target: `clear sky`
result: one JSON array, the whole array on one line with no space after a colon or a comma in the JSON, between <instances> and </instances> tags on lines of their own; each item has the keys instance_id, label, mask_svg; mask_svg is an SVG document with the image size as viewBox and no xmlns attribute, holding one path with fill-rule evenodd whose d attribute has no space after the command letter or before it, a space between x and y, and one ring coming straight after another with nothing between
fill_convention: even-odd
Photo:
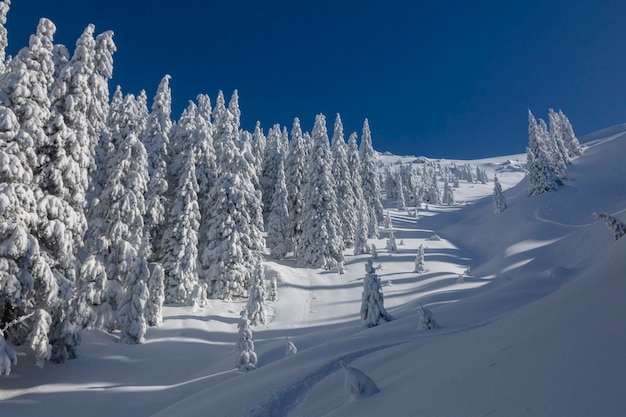
<instances>
[{"instance_id":1,"label":"clear sky","mask_svg":"<svg viewBox=\"0 0 626 417\"><path fill-rule=\"evenodd\" d=\"M299 116L305 130L311 130L316 113L326 113L331 128L335 113L341 113L346 133L361 130L363 119L368 116L376 150L447 158L475 158L524 152L527 141L527 108L546 120L548 108L563 109L579 136L626 120L626 1L534 0L519 1L382 0L233 0L211 1L119 0L97 1L73 0L13 0L7 23L10 55L27 45L40 17L48 17L58 26L55 41L66 45L71 51L87 23L95 23L97 33L113 29L118 50L114 57L114 77L111 90L119 83L126 94L146 90L150 101L163 74L170 74L175 118L198 93L208 93L214 102L218 89L229 98L234 88L239 90L243 127L251 131L258 119L266 130L276 122L290 127L294 117Z\"/></svg>"}]
</instances>

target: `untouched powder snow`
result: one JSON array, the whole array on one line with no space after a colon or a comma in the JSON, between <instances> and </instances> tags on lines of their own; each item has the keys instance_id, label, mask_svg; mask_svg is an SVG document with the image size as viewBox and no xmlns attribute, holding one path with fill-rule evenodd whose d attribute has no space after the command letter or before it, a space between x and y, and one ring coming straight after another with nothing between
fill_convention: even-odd
<instances>
[{"instance_id":1,"label":"untouched powder snow","mask_svg":"<svg viewBox=\"0 0 626 417\"><path fill-rule=\"evenodd\" d=\"M268 305L269 324L252 327L259 368L246 372L235 370L238 317L247 300L228 302L213 300L205 308L165 307L163 325L148 330L145 345L117 344L118 334L85 331L78 359L59 366L48 364L40 370L26 349L16 349L20 360L9 377L0 379L0 416L152 416L156 417L239 416L296 417L339 416L618 416L626 411L626 329L620 321L625 312L626 239L614 241L611 232L591 214L601 210L626 221L626 125L593 135L584 154L569 167L570 180L556 192L528 198L520 162L524 155L463 162L483 167L491 180L496 171L509 207L497 216L493 216L492 184L462 184L455 192L457 206L430 206L417 220L406 212L389 208L399 251L393 254L384 249L391 230L382 229L376 244L385 306L394 319L369 329L361 326L359 314L367 255L353 256L346 251L345 274L297 267L293 259L266 262L266 278L278 277L278 300ZM379 391L365 398L350 398L344 389L345 377L340 362L360 370L374 381ZM431 330L420 328L420 306L428 308L439 327ZM413 273L418 246L425 247L425 273ZM420 158L381 155L383 163L411 162ZM285 337L297 347L297 354L285 358ZM428 240L436 233L442 240Z\"/></svg>"}]
</instances>

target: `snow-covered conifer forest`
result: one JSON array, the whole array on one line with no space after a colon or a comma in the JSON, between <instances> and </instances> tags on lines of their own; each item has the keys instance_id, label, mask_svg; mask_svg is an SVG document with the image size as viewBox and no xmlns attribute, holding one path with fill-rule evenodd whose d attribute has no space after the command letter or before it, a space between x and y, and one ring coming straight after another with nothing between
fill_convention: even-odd
<instances>
[{"instance_id":1,"label":"snow-covered conifer forest","mask_svg":"<svg viewBox=\"0 0 626 417\"><path fill-rule=\"evenodd\" d=\"M113 33L87 25L72 49L54 42L55 23L42 18L27 45L9 58L5 25L11 1L0 1L0 416L62 416L257 416L620 415L626 408L623 386L626 335L619 319L623 314L625 230L626 123L578 139L565 113L548 109L547 123L528 112L528 147L525 153L470 161L380 154L368 120L348 135L340 115L304 115L311 128L296 116L291 126L257 124L253 132L242 129L239 93L198 94L178 118L172 115L170 77L165 73L154 97L110 87L116 48Z\"/></svg>"}]
</instances>

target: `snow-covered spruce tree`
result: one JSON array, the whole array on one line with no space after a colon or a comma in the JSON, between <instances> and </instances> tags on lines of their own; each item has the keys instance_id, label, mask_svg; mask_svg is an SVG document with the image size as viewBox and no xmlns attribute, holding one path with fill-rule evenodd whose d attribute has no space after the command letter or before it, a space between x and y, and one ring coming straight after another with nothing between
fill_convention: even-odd
<instances>
[{"instance_id":1,"label":"snow-covered spruce tree","mask_svg":"<svg viewBox=\"0 0 626 417\"><path fill-rule=\"evenodd\" d=\"M541 194L545 192L556 191L563 181L559 178L555 173L551 155L545 142L545 134L530 111L528 111L529 125L528 131L529 137L529 145L527 148L527 167L526 165L529 187L529 195L533 196Z\"/></svg>"},{"instance_id":2,"label":"snow-covered spruce tree","mask_svg":"<svg viewBox=\"0 0 626 417\"><path fill-rule=\"evenodd\" d=\"M368 211L368 237L372 238L378 236L378 225L383 219L383 208L380 195L380 189L378 169L372 143L371 133L367 119L365 119L362 132L361 143L359 150L361 165L362 186L365 205Z\"/></svg>"},{"instance_id":3,"label":"snow-covered spruce tree","mask_svg":"<svg viewBox=\"0 0 626 417\"><path fill-rule=\"evenodd\" d=\"M9 0L3 0L0 4L0 74L4 73L5 68L6 54L6 48L8 45L8 33L5 26L8 12L10 7L11 1Z\"/></svg>"},{"instance_id":4,"label":"snow-covered spruce tree","mask_svg":"<svg viewBox=\"0 0 626 417\"><path fill-rule=\"evenodd\" d=\"M397 176L396 184L397 206L398 209L403 210L406 208L405 188L405 187L398 171L396 174Z\"/></svg>"},{"instance_id":5,"label":"snow-covered spruce tree","mask_svg":"<svg viewBox=\"0 0 626 417\"><path fill-rule=\"evenodd\" d=\"M264 134L263 130L259 121L257 121L255 127L253 134L252 141L252 153L254 157L256 162L255 166L257 173L257 177L261 178L262 172L262 163L264 158L266 145L266 138Z\"/></svg>"},{"instance_id":6,"label":"snow-covered spruce tree","mask_svg":"<svg viewBox=\"0 0 626 417\"><path fill-rule=\"evenodd\" d=\"M354 255L359 255L369 253L370 250L368 244L367 233L366 214L366 210L364 206L361 206L361 208L358 212L356 233L355 236L354 251Z\"/></svg>"},{"instance_id":7,"label":"snow-covered spruce tree","mask_svg":"<svg viewBox=\"0 0 626 417\"><path fill-rule=\"evenodd\" d=\"M443 195L442 200L443 204L450 206L454 205L454 192L448 181L444 179L444 184Z\"/></svg>"},{"instance_id":8,"label":"snow-covered spruce tree","mask_svg":"<svg viewBox=\"0 0 626 417\"><path fill-rule=\"evenodd\" d=\"M106 178L106 171L107 161L110 145L110 137L107 126L110 109L110 102L109 82L113 74L113 55L116 50L112 31L107 31L96 36L95 49L94 69L88 80L88 85L92 94L87 110L88 129L91 140L91 155L93 159L93 166L90 173L86 212L88 225L88 229L85 235L85 244L89 251L96 251L92 246L98 239L93 236L98 232L92 227L100 221L98 206ZM121 100L121 89L119 96L115 98Z\"/></svg>"},{"instance_id":9,"label":"snow-covered spruce tree","mask_svg":"<svg viewBox=\"0 0 626 417\"><path fill-rule=\"evenodd\" d=\"M558 114L551 108L549 110L549 127L548 138L552 152L555 158L559 158L565 166L571 164L571 158L568 150L565 144L562 129L561 121Z\"/></svg>"},{"instance_id":10,"label":"snow-covered spruce tree","mask_svg":"<svg viewBox=\"0 0 626 417\"><path fill-rule=\"evenodd\" d=\"M388 209L386 212L386 214L382 224L383 228L388 229L392 228L392 222L390 212Z\"/></svg>"},{"instance_id":11,"label":"snow-covered spruce tree","mask_svg":"<svg viewBox=\"0 0 626 417\"><path fill-rule=\"evenodd\" d=\"M426 202L432 204L441 204L441 195L439 190L437 178L437 174L433 171L430 176L428 185L426 185L427 189L424 197Z\"/></svg>"},{"instance_id":12,"label":"snow-covered spruce tree","mask_svg":"<svg viewBox=\"0 0 626 417\"><path fill-rule=\"evenodd\" d=\"M397 244L393 229L389 231L389 237L387 241L386 247L389 253L397 253Z\"/></svg>"},{"instance_id":13,"label":"snow-covered spruce tree","mask_svg":"<svg viewBox=\"0 0 626 417\"><path fill-rule=\"evenodd\" d=\"M383 176L383 186L385 190L386 195L386 199L390 200L397 199L397 189L396 174L398 174L398 171L392 172L388 166L385 166Z\"/></svg>"},{"instance_id":14,"label":"snow-covered spruce tree","mask_svg":"<svg viewBox=\"0 0 626 417\"><path fill-rule=\"evenodd\" d=\"M119 313L119 318L121 325L120 341L129 344L137 344L145 342L145 334L147 330L147 323L145 317L146 313L145 308L149 297L149 293L147 283L150 278L150 273L147 259L150 251L148 234L145 233L142 243L132 269L128 275L125 295Z\"/></svg>"},{"instance_id":15,"label":"snow-covered spruce tree","mask_svg":"<svg viewBox=\"0 0 626 417\"><path fill-rule=\"evenodd\" d=\"M268 293L267 300L273 302L277 301L278 297L277 279L276 274L272 274L270 281L269 289Z\"/></svg>"},{"instance_id":16,"label":"snow-covered spruce tree","mask_svg":"<svg viewBox=\"0 0 626 417\"><path fill-rule=\"evenodd\" d=\"M271 204L271 208L268 219L266 244L270 251L271 256L276 259L283 259L290 250L289 229L289 215L287 207L288 202L287 197L287 191L285 181L284 166L281 158L279 162L277 180L274 189L274 195Z\"/></svg>"},{"instance_id":17,"label":"snow-covered spruce tree","mask_svg":"<svg viewBox=\"0 0 626 417\"><path fill-rule=\"evenodd\" d=\"M360 216L359 211L363 211L364 223L367 229L369 222L369 216L363 192L363 181L361 175L361 169L362 165L357 144L357 135L354 131L349 137L347 151L347 156L348 166L350 173L351 186L353 190L355 198L354 201L355 207L355 211L357 214L357 224L359 221L358 216ZM355 228L355 234L357 233Z\"/></svg>"},{"instance_id":18,"label":"snow-covered spruce tree","mask_svg":"<svg viewBox=\"0 0 626 417\"><path fill-rule=\"evenodd\" d=\"M254 350L253 334L251 329L247 311L244 307L240 314L240 319L238 325L238 340L236 346L237 355L235 364L240 371L247 371L256 369L257 365L257 356Z\"/></svg>"},{"instance_id":19,"label":"snow-covered spruce tree","mask_svg":"<svg viewBox=\"0 0 626 417\"><path fill-rule=\"evenodd\" d=\"M254 188L258 182L255 168L248 162L255 160L247 148L239 149L235 144L236 131L232 117L224 106L223 95L219 95L214 110L214 145L217 157L218 176L211 190L207 235L202 237L209 243L202 254L203 275L208 281L211 298L228 299L247 296L252 272L257 258L264 245L261 234L263 227L261 194Z\"/></svg>"},{"instance_id":20,"label":"snow-covered spruce tree","mask_svg":"<svg viewBox=\"0 0 626 417\"><path fill-rule=\"evenodd\" d=\"M146 216L145 225L150 237L151 248L150 260L163 260L163 252L161 248L166 222L166 216L168 211L166 193L168 189L167 174L167 167L169 163L169 137L172 126L171 113L171 90L169 86L170 75L165 75L160 82L153 100L152 110L148 117L146 128L142 137L142 141L145 145L148 157L148 167L149 181L146 196Z\"/></svg>"},{"instance_id":21,"label":"snow-covered spruce tree","mask_svg":"<svg viewBox=\"0 0 626 417\"><path fill-rule=\"evenodd\" d=\"M46 142L47 136L44 127L50 117L50 102L47 92L53 82L53 74L54 66L52 60L53 38L56 28L52 22L46 19L41 19L38 25L36 33L30 37L29 46L21 49L17 56L11 61L6 69L6 74L0 81L0 99L2 104L10 108L16 116L19 127L15 140L18 145L21 163L24 167L28 167L31 173L37 173L39 169L37 150Z\"/></svg>"},{"instance_id":22,"label":"snow-covered spruce tree","mask_svg":"<svg viewBox=\"0 0 626 417\"><path fill-rule=\"evenodd\" d=\"M304 201L302 193L306 182L307 154L307 147L304 141L303 134L300 124L300 119L294 118L293 127L291 133L291 141L289 142L288 151L285 162L285 177L288 199L289 227L290 228L288 236L291 240L292 249L298 247L302 229L303 220L302 216Z\"/></svg>"},{"instance_id":23,"label":"snow-covered spruce tree","mask_svg":"<svg viewBox=\"0 0 626 417\"><path fill-rule=\"evenodd\" d=\"M503 191L501 185L498 180L497 176L494 176L493 203L494 201L494 214L498 215L498 214L502 212L508 207L506 199L504 195L503 196Z\"/></svg>"},{"instance_id":24,"label":"snow-covered spruce tree","mask_svg":"<svg viewBox=\"0 0 626 417\"><path fill-rule=\"evenodd\" d=\"M349 248L353 247L355 238L357 218L356 205L356 198L350 177L350 171L348 164L347 146L345 142L342 122L339 114L337 114L334 125L334 131L332 139L331 151L333 159L333 165L332 170L335 181L338 210L341 224L341 231L344 241L345 247Z\"/></svg>"},{"instance_id":25,"label":"snow-covered spruce tree","mask_svg":"<svg viewBox=\"0 0 626 417\"><path fill-rule=\"evenodd\" d=\"M425 260L423 244L422 246L420 243L415 260L415 264L414 271L416 273L420 273L420 274L425 272Z\"/></svg>"},{"instance_id":26,"label":"snow-covered spruce tree","mask_svg":"<svg viewBox=\"0 0 626 417\"><path fill-rule=\"evenodd\" d=\"M274 194L274 190L278 177L279 164L284 160L284 156L281 152L281 130L280 125L276 124L268 131L264 157L262 161L262 167L260 179L261 192L263 197L263 204L264 216L266 219L269 215Z\"/></svg>"},{"instance_id":27,"label":"snow-covered spruce tree","mask_svg":"<svg viewBox=\"0 0 626 417\"><path fill-rule=\"evenodd\" d=\"M39 219L47 219L39 228L40 244L55 262L54 269L59 272L62 303L56 308L51 310L50 340L52 345L51 361L59 363L76 356L75 350L80 340L78 324L71 321L77 319L71 312L71 290L75 283L78 266L77 250L83 245L84 234L87 229L86 210L86 199L90 184L90 173L95 169L94 154L97 138L93 137L87 115L92 101L92 94L89 81L95 70L95 54L94 25L88 25L77 41L75 50L70 60L60 70L49 90L50 104L50 117L45 126L47 139L38 150L41 163L37 175L38 182L42 192L38 203ZM68 242L60 243L58 232L63 228L69 237Z\"/></svg>"},{"instance_id":28,"label":"snow-covered spruce tree","mask_svg":"<svg viewBox=\"0 0 626 417\"><path fill-rule=\"evenodd\" d=\"M197 106L194 140L196 164L196 177L198 184L198 205L201 213L199 230L198 235L198 251L200 263L202 263L201 255L206 249L209 242L205 237L208 236L209 222L211 215L210 208L213 203L210 198L211 189L217 178L218 167L217 167L215 150L213 142L213 135L214 129L211 115L212 111L210 99L208 95L197 95L198 108ZM208 287L207 277L201 274L199 277L200 282L204 286Z\"/></svg>"},{"instance_id":29,"label":"snow-covered spruce tree","mask_svg":"<svg viewBox=\"0 0 626 417\"><path fill-rule=\"evenodd\" d=\"M541 133L541 137L544 138L544 143L548 152L550 166L559 181L561 186L568 178L567 171L567 166L570 162L566 151L563 146L562 141L560 143L561 147L554 136L551 135L547 126L543 119L538 120L539 129Z\"/></svg>"},{"instance_id":30,"label":"snow-covered spruce tree","mask_svg":"<svg viewBox=\"0 0 626 417\"><path fill-rule=\"evenodd\" d=\"M593 216L604 221L607 226L613 233L615 241L617 240L626 234L626 225L621 221L613 216L612 216L607 213L601 212L593 213Z\"/></svg>"},{"instance_id":31,"label":"snow-covered spruce tree","mask_svg":"<svg viewBox=\"0 0 626 417\"><path fill-rule=\"evenodd\" d=\"M144 196L146 192L148 180L146 149L136 135L136 101L131 94L124 98L120 108L111 110L118 112L118 124L110 127L112 145L107 166L107 177L98 208L100 219L97 229L95 249L91 254L87 261L93 261L97 264L99 256L104 262L107 278L104 288L98 288L99 294L94 295L95 302L101 302L96 308L99 317L96 321L109 330L117 328L117 313L121 305L128 277L132 270L143 237L145 208ZM81 276L82 283L94 282L94 276ZM91 268L91 272L98 271L98 268Z\"/></svg>"},{"instance_id":32,"label":"snow-covered spruce tree","mask_svg":"<svg viewBox=\"0 0 626 417\"><path fill-rule=\"evenodd\" d=\"M371 259L367 259L365 266L366 274L363 283L362 301L360 313L361 317L361 321L364 326L371 327L377 326L381 320L390 321L391 317L387 312L384 306L384 299L382 291L380 279L377 275Z\"/></svg>"},{"instance_id":33,"label":"snow-covered spruce tree","mask_svg":"<svg viewBox=\"0 0 626 417\"><path fill-rule=\"evenodd\" d=\"M307 181L303 194L304 203L303 212L303 231L299 245L296 249L296 256L302 265L330 270L334 269L343 258L343 251L344 247L338 211L334 179L332 175L332 160L324 115L320 114L316 116L312 137L313 145L308 162L307 173Z\"/></svg>"},{"instance_id":34,"label":"snow-covered spruce tree","mask_svg":"<svg viewBox=\"0 0 626 417\"><path fill-rule=\"evenodd\" d=\"M264 267L260 256L255 266L254 272L252 276L252 282L250 290L250 294L247 305L248 318L252 326L260 324L265 324L267 321L267 313L265 303L266 293Z\"/></svg>"},{"instance_id":35,"label":"snow-covered spruce tree","mask_svg":"<svg viewBox=\"0 0 626 417\"><path fill-rule=\"evenodd\" d=\"M476 166L476 181L482 184L487 184L488 182L488 178L485 170L482 168L478 166Z\"/></svg>"},{"instance_id":36,"label":"snow-covered spruce tree","mask_svg":"<svg viewBox=\"0 0 626 417\"><path fill-rule=\"evenodd\" d=\"M174 202L168 217L168 228L164 235L164 241L162 245L164 252L164 260L163 265L165 276L165 303L170 304L181 304L192 305L196 303L202 304L204 300L192 300L190 296L198 283L197 266L198 252L197 254L198 233L200 221L200 214L197 194L198 188L195 171L195 147L190 147L184 151L181 167L182 171L176 188Z\"/></svg>"},{"instance_id":37,"label":"snow-covered spruce tree","mask_svg":"<svg viewBox=\"0 0 626 417\"><path fill-rule=\"evenodd\" d=\"M0 199L3 203L0 207L0 277L0 358L0 374L7 375L16 358L11 347L7 343L17 346L27 344L34 352L37 365L42 366L44 361L50 358L49 333L51 318L47 311L56 310L65 304L59 296L59 277L54 274L50 266L52 262L46 254L41 252L36 235L31 232L35 228L37 219L36 208L35 186L32 182L32 172L28 165L23 165L20 157L27 153L19 149L23 145L15 140L20 128L17 118L9 108L0 106Z\"/></svg>"},{"instance_id":38,"label":"snow-covered spruce tree","mask_svg":"<svg viewBox=\"0 0 626 417\"><path fill-rule=\"evenodd\" d=\"M161 324L163 320L162 313L162 309L165 299L165 289L164 291L165 275L163 269L160 264L154 264L147 284L148 286L148 299L145 306L145 316L148 326L157 326Z\"/></svg>"},{"instance_id":39,"label":"snow-covered spruce tree","mask_svg":"<svg viewBox=\"0 0 626 417\"><path fill-rule=\"evenodd\" d=\"M560 129L563 137L563 141L568 151L569 158L574 158L583 155L583 149L579 142L574 133L573 128L569 120L565 114L560 110L558 114L560 123Z\"/></svg>"}]
</instances>

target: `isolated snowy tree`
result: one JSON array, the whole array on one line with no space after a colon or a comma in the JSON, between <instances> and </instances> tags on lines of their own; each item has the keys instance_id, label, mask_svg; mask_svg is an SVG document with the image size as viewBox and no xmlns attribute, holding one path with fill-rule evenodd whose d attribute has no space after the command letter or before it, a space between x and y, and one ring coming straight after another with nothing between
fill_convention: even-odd
<instances>
[{"instance_id":1,"label":"isolated snowy tree","mask_svg":"<svg viewBox=\"0 0 626 417\"><path fill-rule=\"evenodd\" d=\"M129 344L137 344L145 342L145 334L147 330L147 323L145 319L145 308L149 297L149 293L147 283L150 277L150 272L148 267L149 241L146 233L133 266L126 283L126 291L119 312L119 318L121 325L120 341Z\"/></svg>"},{"instance_id":2,"label":"isolated snowy tree","mask_svg":"<svg viewBox=\"0 0 626 417\"><path fill-rule=\"evenodd\" d=\"M264 267L260 256L255 266L254 272L252 276L252 282L250 290L250 294L247 305L248 318L252 326L260 324L265 324L267 321L267 314L265 302L266 293Z\"/></svg>"},{"instance_id":3,"label":"isolated snowy tree","mask_svg":"<svg viewBox=\"0 0 626 417\"><path fill-rule=\"evenodd\" d=\"M362 301L360 313L361 315L361 321L364 326L371 327L377 326L381 320L390 321L391 317L387 312L384 306L384 299L382 291L380 279L377 275L371 259L367 259L365 266L366 274L363 284Z\"/></svg>"},{"instance_id":4,"label":"isolated snowy tree","mask_svg":"<svg viewBox=\"0 0 626 417\"><path fill-rule=\"evenodd\" d=\"M423 244L422 246L420 243L415 260L415 264L414 271L416 273L424 273L425 271L425 260Z\"/></svg>"},{"instance_id":5,"label":"isolated snowy tree","mask_svg":"<svg viewBox=\"0 0 626 417\"><path fill-rule=\"evenodd\" d=\"M326 127L325 117L320 114L316 118L312 136L313 144L307 168L307 181L303 195L304 200L303 217L303 232L296 253L299 261L302 265L330 270L334 269L343 258L342 256L344 247L338 211L334 180L332 174L332 159Z\"/></svg>"},{"instance_id":6,"label":"isolated snowy tree","mask_svg":"<svg viewBox=\"0 0 626 417\"><path fill-rule=\"evenodd\" d=\"M418 329L429 330L439 328L439 326L435 320L433 315L431 311L427 309L422 305L418 309L418 314L419 318Z\"/></svg>"},{"instance_id":7,"label":"isolated snowy tree","mask_svg":"<svg viewBox=\"0 0 626 417\"><path fill-rule=\"evenodd\" d=\"M346 394L347 394L353 399L372 396L380 391L374 381L367 375L358 369L353 367L348 366L345 362L341 361L339 363L344 370L345 375L344 382Z\"/></svg>"},{"instance_id":8,"label":"isolated snowy tree","mask_svg":"<svg viewBox=\"0 0 626 417\"><path fill-rule=\"evenodd\" d=\"M236 361L236 365L239 370L246 371L255 369L257 365L257 356L254 350L253 334L251 329L247 311L244 307L240 314L240 319L238 325L238 340L236 346L237 356Z\"/></svg>"},{"instance_id":9,"label":"isolated snowy tree","mask_svg":"<svg viewBox=\"0 0 626 417\"><path fill-rule=\"evenodd\" d=\"M148 287L148 298L146 302L144 315L148 326L157 326L161 324L163 320L162 313L162 309L165 299L165 289L164 291L165 275L163 269L160 265L156 264L153 267L150 277L147 283Z\"/></svg>"},{"instance_id":10,"label":"isolated snowy tree","mask_svg":"<svg viewBox=\"0 0 626 417\"><path fill-rule=\"evenodd\" d=\"M343 130L343 125L339 114L337 113L335 121L331 149L333 160L333 164L332 171L336 186L336 191L338 210L341 226L341 231L344 241L345 247L350 248L353 246L355 238L357 218L357 213L356 198L350 176L350 170L348 166L348 150L345 142Z\"/></svg>"},{"instance_id":11,"label":"isolated snowy tree","mask_svg":"<svg viewBox=\"0 0 626 417\"><path fill-rule=\"evenodd\" d=\"M386 215L383 222L382 226L386 229L390 229L394 226L392 226L392 222L390 212L391 211L387 210Z\"/></svg>"},{"instance_id":12,"label":"isolated snowy tree","mask_svg":"<svg viewBox=\"0 0 626 417\"><path fill-rule=\"evenodd\" d=\"M369 223L368 226L368 237L372 238L378 236L378 225L383 219L383 208L380 196L380 187L378 169L372 143L371 133L367 119L365 118L359 151L361 166L361 172L363 193L366 206L368 210Z\"/></svg>"},{"instance_id":13,"label":"isolated snowy tree","mask_svg":"<svg viewBox=\"0 0 626 417\"><path fill-rule=\"evenodd\" d=\"M397 253L397 244L393 229L388 233L390 234L388 240L387 238L387 243L386 247L389 252L392 253Z\"/></svg>"},{"instance_id":14,"label":"isolated snowy tree","mask_svg":"<svg viewBox=\"0 0 626 417\"><path fill-rule=\"evenodd\" d=\"M181 165L182 170L175 194L174 202L169 215L169 226L164 236L163 246L165 255L163 266L165 274L165 303L178 303L193 305L195 301L201 304L203 300L192 300L190 296L194 288L198 283L197 266L198 252L197 254L198 233L200 218L197 193L198 189L195 171L195 148L186 149L184 156L184 161Z\"/></svg>"},{"instance_id":15,"label":"isolated snowy tree","mask_svg":"<svg viewBox=\"0 0 626 417\"><path fill-rule=\"evenodd\" d=\"M285 337L285 356L287 357L295 355L297 352L297 348L294 343L290 341L289 337Z\"/></svg>"},{"instance_id":16,"label":"isolated snowy tree","mask_svg":"<svg viewBox=\"0 0 626 417\"><path fill-rule=\"evenodd\" d=\"M303 217L302 217L304 202L302 194L306 181L307 157L307 147L304 141L303 134L300 124L300 119L294 118L293 127L291 133L291 141L289 142L288 151L285 162L285 177L288 199L288 207L290 230L288 236L291 240L292 246L294 248L298 247L300 238L302 233Z\"/></svg>"},{"instance_id":17,"label":"isolated snowy tree","mask_svg":"<svg viewBox=\"0 0 626 417\"><path fill-rule=\"evenodd\" d=\"M290 249L289 230L289 215L287 207L288 203L288 199L285 179L284 166L281 158L279 162L277 177L274 189L274 195L271 202L271 208L268 219L266 244L270 251L271 256L276 259L282 259L286 256Z\"/></svg>"},{"instance_id":18,"label":"isolated snowy tree","mask_svg":"<svg viewBox=\"0 0 626 417\"><path fill-rule=\"evenodd\" d=\"M151 249L150 260L162 259L163 254L161 248L168 210L166 196L168 190L167 173L167 166L169 162L169 137L172 126L171 115L171 91L169 85L170 76L166 75L162 79L158 87L153 101L152 110L148 118L146 128L142 137L142 141L145 145L148 157L148 167L149 181L146 196L146 228L150 236Z\"/></svg>"},{"instance_id":19,"label":"isolated snowy tree","mask_svg":"<svg viewBox=\"0 0 626 417\"><path fill-rule=\"evenodd\" d=\"M607 226L613 233L615 241L617 240L626 234L626 225L621 221L613 216L612 216L607 213L601 212L593 213L593 216L604 221Z\"/></svg>"},{"instance_id":20,"label":"isolated snowy tree","mask_svg":"<svg viewBox=\"0 0 626 417\"><path fill-rule=\"evenodd\" d=\"M494 212L496 215L504 211L508 207L506 199L504 195L503 196L503 191L501 185L498 180L497 176L494 176L493 203L494 201Z\"/></svg>"}]
</instances>

